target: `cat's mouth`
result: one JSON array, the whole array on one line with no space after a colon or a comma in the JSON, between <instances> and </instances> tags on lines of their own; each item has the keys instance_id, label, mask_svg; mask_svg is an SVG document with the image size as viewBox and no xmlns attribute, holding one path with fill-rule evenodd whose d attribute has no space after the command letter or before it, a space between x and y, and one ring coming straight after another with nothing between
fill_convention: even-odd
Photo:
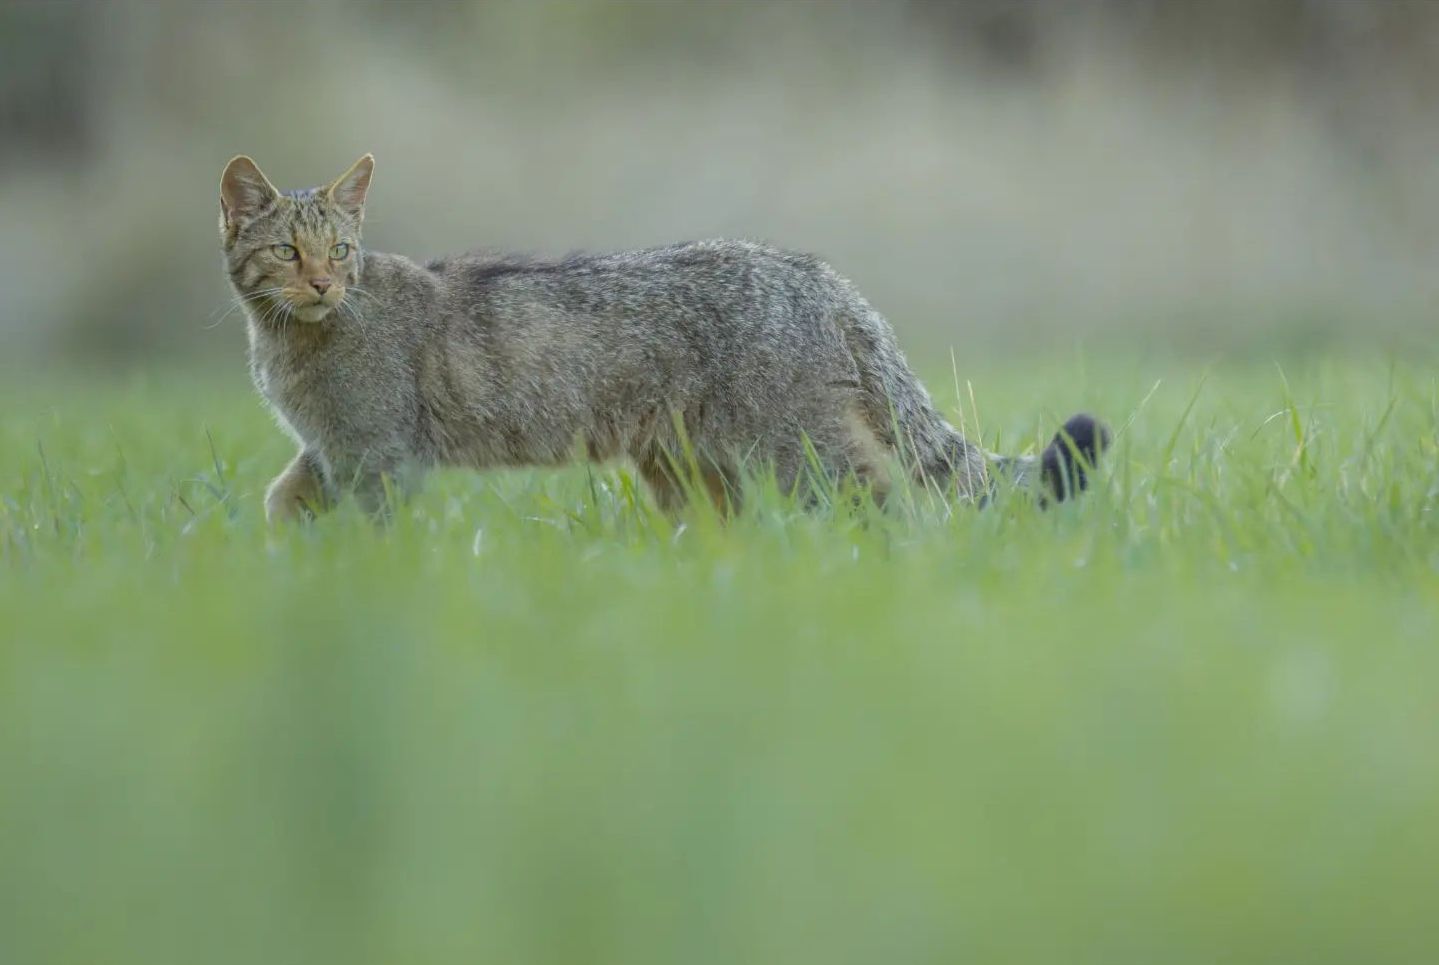
<instances>
[{"instance_id":1,"label":"cat's mouth","mask_svg":"<svg viewBox=\"0 0 1439 965\"><path fill-rule=\"evenodd\" d=\"M291 304L290 317L302 322L313 323L324 321L337 309L344 296L343 289L332 288L321 297L298 295L287 292L285 297Z\"/></svg>"}]
</instances>

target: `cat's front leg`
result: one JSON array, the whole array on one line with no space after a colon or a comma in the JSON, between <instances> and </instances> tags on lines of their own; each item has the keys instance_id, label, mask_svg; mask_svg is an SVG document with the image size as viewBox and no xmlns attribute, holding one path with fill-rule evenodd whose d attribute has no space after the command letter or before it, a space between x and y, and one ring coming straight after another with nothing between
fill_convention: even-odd
<instances>
[{"instance_id":1,"label":"cat's front leg","mask_svg":"<svg viewBox=\"0 0 1439 965\"><path fill-rule=\"evenodd\" d=\"M353 494L362 511L380 522L389 521L397 505L417 490L423 474L422 468L411 455L402 451L387 451L379 446L370 446L357 458L344 451L328 454L328 478L332 480L337 494Z\"/></svg>"},{"instance_id":2,"label":"cat's front leg","mask_svg":"<svg viewBox=\"0 0 1439 965\"><path fill-rule=\"evenodd\" d=\"M271 484L266 492L265 507L267 523L276 524L298 519L310 519L328 507L331 501L327 487L322 459L316 452L307 449L301 451Z\"/></svg>"},{"instance_id":3,"label":"cat's front leg","mask_svg":"<svg viewBox=\"0 0 1439 965\"><path fill-rule=\"evenodd\" d=\"M423 475L422 470L412 465L398 465L384 471L367 471L356 476L353 485L353 491L360 509L379 522L387 523L392 519L395 509L419 490Z\"/></svg>"}]
</instances>

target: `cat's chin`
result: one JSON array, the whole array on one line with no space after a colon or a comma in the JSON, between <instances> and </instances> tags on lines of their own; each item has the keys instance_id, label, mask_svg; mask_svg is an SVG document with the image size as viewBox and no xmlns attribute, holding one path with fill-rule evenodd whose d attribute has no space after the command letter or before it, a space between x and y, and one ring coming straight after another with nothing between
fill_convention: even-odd
<instances>
[{"instance_id":1,"label":"cat's chin","mask_svg":"<svg viewBox=\"0 0 1439 965\"><path fill-rule=\"evenodd\" d=\"M333 310L331 306L320 304L310 304L294 308L293 317L301 322L316 323L323 321L330 316Z\"/></svg>"}]
</instances>

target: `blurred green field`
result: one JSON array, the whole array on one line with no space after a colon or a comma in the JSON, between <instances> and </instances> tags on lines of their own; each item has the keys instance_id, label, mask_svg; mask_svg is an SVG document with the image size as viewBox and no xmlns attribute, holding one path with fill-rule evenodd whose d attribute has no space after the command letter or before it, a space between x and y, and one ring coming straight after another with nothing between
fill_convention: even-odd
<instances>
[{"instance_id":1,"label":"blurred green field","mask_svg":"<svg viewBox=\"0 0 1439 965\"><path fill-rule=\"evenodd\" d=\"M623 469L440 476L382 532L349 509L305 529L266 534L259 495L291 449L237 375L37 380L0 389L0 955L3 963L854 962L1419 962L1439 959L1439 368L1428 358L1185 362L1063 355L931 370L935 395L993 448L1035 447L1074 409L1102 412L1120 432L1098 488L1080 503L1041 513L1013 499L979 513L918 500L880 516L762 499L728 526L698 512L676 526L650 512Z\"/></svg>"}]
</instances>

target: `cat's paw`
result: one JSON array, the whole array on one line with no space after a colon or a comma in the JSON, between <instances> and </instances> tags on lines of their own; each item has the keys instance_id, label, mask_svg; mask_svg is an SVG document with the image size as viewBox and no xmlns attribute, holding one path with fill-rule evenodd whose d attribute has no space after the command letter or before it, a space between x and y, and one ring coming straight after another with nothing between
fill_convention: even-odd
<instances>
[{"instance_id":1,"label":"cat's paw","mask_svg":"<svg viewBox=\"0 0 1439 965\"><path fill-rule=\"evenodd\" d=\"M294 522L303 522L313 519L316 514L317 494L307 480L294 478L284 474L275 480L268 489L265 499L265 513L267 524L274 526Z\"/></svg>"}]
</instances>

